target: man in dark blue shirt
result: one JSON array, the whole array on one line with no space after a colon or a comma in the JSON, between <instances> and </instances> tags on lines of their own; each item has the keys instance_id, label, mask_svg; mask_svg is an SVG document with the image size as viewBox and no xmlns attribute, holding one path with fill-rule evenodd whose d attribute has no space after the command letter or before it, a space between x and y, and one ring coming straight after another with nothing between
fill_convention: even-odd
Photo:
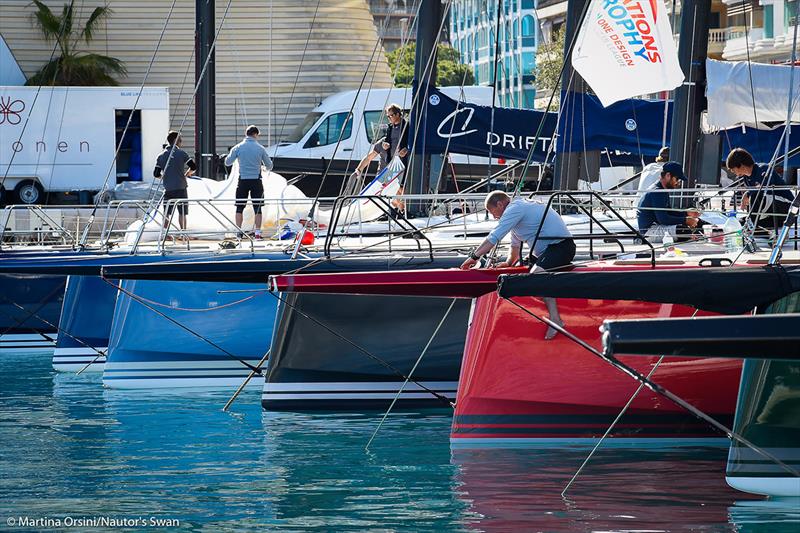
<instances>
[{"instance_id":1,"label":"man in dark blue shirt","mask_svg":"<svg viewBox=\"0 0 800 533\"><path fill-rule=\"evenodd\" d=\"M684 212L672 208L669 190L676 189L685 179L681 165L676 162L671 161L664 164L661 170L660 177L653 189L644 194L639 203L637 213L639 231L651 240L661 240L666 233L675 237L677 226L687 226L691 228L697 227L698 215L695 211Z\"/></svg>"},{"instance_id":2,"label":"man in dark blue shirt","mask_svg":"<svg viewBox=\"0 0 800 533\"><path fill-rule=\"evenodd\" d=\"M744 178L745 184L748 190L742 195L741 209L745 211L751 209L750 219L757 228L766 229L775 229L782 225L793 199L792 193L786 189L777 190L773 187L785 187L786 183L781 176L774 172L770 173L767 165L761 164L756 164L751 154L742 148L735 148L729 154L726 161L726 167L738 178Z\"/></svg>"}]
</instances>

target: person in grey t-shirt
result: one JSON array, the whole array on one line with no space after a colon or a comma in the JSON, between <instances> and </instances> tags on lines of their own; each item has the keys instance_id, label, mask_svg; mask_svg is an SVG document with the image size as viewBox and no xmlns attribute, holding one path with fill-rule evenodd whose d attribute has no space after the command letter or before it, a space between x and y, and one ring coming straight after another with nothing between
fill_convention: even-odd
<instances>
[{"instance_id":1,"label":"person in grey t-shirt","mask_svg":"<svg viewBox=\"0 0 800 533\"><path fill-rule=\"evenodd\" d=\"M498 225L461 266L462 270L471 268L479 261L481 257L492 249L510 232L512 237L510 253L506 261L498 264L499 268L515 265L520 259L522 244L526 242L533 247L533 255L535 259L535 270L548 271L557 271L570 265L576 250L571 233L558 213L545 205L520 198L513 199L503 191L494 191L488 195L485 201L485 207L494 218L499 220ZM561 318L554 298L543 298L551 321L563 327L564 323ZM544 338L549 341L556 336L557 330L549 326Z\"/></svg>"},{"instance_id":2,"label":"person in grey t-shirt","mask_svg":"<svg viewBox=\"0 0 800 533\"><path fill-rule=\"evenodd\" d=\"M167 145L157 159L153 174L155 178L161 178L165 189L164 200L166 207L164 222L164 227L168 227L171 222L172 215L176 207L175 203L170 203L169 200L188 199L186 176L191 176L196 170L196 164L185 151L181 150L182 142L182 136L176 131L169 131L167 138ZM177 205L179 216L179 226L181 230L186 230L188 207L187 203L181 203Z\"/></svg>"},{"instance_id":3,"label":"person in grey t-shirt","mask_svg":"<svg viewBox=\"0 0 800 533\"><path fill-rule=\"evenodd\" d=\"M236 211L235 220L237 227L241 229L243 221L243 213L249 195L252 202L255 215L254 228L255 238L260 239L261 235L262 216L261 211L263 203L264 192L261 173L262 165L268 172L274 167L266 149L257 141L261 131L254 125L249 125L246 130L246 136L244 140L232 148L225 160L226 166L231 166L238 158L239 164L239 179L235 195L236 199Z\"/></svg>"}]
</instances>

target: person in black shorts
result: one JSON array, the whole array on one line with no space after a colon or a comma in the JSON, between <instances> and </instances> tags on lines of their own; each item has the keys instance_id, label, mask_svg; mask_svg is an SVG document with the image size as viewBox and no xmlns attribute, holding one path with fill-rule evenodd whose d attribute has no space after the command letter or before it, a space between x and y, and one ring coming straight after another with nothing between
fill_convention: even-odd
<instances>
[{"instance_id":1,"label":"person in black shorts","mask_svg":"<svg viewBox=\"0 0 800 533\"><path fill-rule=\"evenodd\" d=\"M232 166L237 159L239 163L239 179L236 191L236 225L241 230L243 219L243 213L248 197L252 200L253 208L255 214L254 229L254 238L261 239L262 216L261 212L264 195L261 172L263 166L269 172L273 166L266 149L258 141L260 131L255 125L249 125L246 130L246 136L244 140L232 148L225 161L226 166Z\"/></svg>"},{"instance_id":2,"label":"person in black shorts","mask_svg":"<svg viewBox=\"0 0 800 533\"><path fill-rule=\"evenodd\" d=\"M176 204L169 200L188 199L186 176L191 176L196 170L197 166L187 153L181 149L182 143L182 136L176 131L169 131L167 138L167 144L157 159L153 174L155 178L161 178L165 187L164 201L166 205L166 211L164 221L164 228L169 227ZM179 218L179 228L185 232L187 225L188 203L177 203Z\"/></svg>"}]
</instances>

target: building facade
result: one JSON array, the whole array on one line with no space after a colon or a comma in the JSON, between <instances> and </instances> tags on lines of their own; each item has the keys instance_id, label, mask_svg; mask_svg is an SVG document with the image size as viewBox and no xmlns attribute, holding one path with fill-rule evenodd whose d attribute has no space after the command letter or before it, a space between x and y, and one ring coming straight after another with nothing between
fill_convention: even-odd
<instances>
[{"instance_id":1,"label":"building facade","mask_svg":"<svg viewBox=\"0 0 800 533\"><path fill-rule=\"evenodd\" d=\"M450 44L461 54L461 62L472 67L477 85L492 85L497 72L497 104L504 107L521 108L533 108L536 94L534 71L537 41L537 24L534 0L505 0L501 3L498 16L498 3L481 0L452 0L450 15Z\"/></svg>"},{"instance_id":2,"label":"building facade","mask_svg":"<svg viewBox=\"0 0 800 533\"><path fill-rule=\"evenodd\" d=\"M367 72L366 82L375 88L391 87L391 75L382 49L375 47L378 36L366 0L236 0L231 3L216 44L216 99L217 153L223 153L242 138L245 125L253 123L262 128L262 141L275 143L290 132L320 100L334 93L357 88ZM161 0L86 0L75 4L81 24L96 6L109 5L113 12L86 50L112 56L124 61L129 74L118 81L121 85L136 86L142 84L172 2ZM145 85L169 87L171 128L178 129L186 116L182 129L188 150L194 150L194 70L195 0L178 0ZM35 28L31 19L33 9L29 0L1 0L0 5L0 33L24 74L30 76L49 60L54 45L45 41ZM219 28L228 2L216 0L216 23ZM67 0L45 0L46 4L57 14Z\"/></svg>"},{"instance_id":3,"label":"building facade","mask_svg":"<svg viewBox=\"0 0 800 533\"><path fill-rule=\"evenodd\" d=\"M722 0L727 7L727 16L728 20L727 37L722 56L728 60L748 60L767 63L786 63L790 61L795 27L798 23L798 7L800 0L748 0L744 2L740 0Z\"/></svg>"}]
</instances>

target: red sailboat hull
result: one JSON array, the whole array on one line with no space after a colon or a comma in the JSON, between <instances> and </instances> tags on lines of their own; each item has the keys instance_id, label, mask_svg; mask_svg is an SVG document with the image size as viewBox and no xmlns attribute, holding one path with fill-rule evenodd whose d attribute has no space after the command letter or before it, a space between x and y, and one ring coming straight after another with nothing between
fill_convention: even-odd
<instances>
[{"instance_id":1,"label":"red sailboat hull","mask_svg":"<svg viewBox=\"0 0 800 533\"><path fill-rule=\"evenodd\" d=\"M544 340L546 326L497 294L489 293L475 300L467 336L451 439L453 447L583 445L592 443L603 434L637 390L638 383L563 335L549 341ZM723 436L666 399L643 387L610 434L609 446L648 443L671 445L716 444L712 439L727 443ZM725 359L664 358L651 379L726 424L732 422L741 367L740 361ZM605 319L692 316L693 308L644 302L571 299L558 299L559 310L568 330L602 351L599 327ZM651 371L659 358L623 356L621 360L645 375ZM538 316L547 316L542 300L526 297L513 300Z\"/></svg>"}]
</instances>

